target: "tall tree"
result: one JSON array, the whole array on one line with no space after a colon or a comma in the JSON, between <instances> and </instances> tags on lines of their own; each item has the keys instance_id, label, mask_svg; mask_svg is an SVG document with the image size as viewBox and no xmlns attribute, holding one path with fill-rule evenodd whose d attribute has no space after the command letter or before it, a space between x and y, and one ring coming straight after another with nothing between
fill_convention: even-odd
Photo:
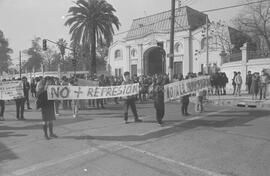
<instances>
[{"instance_id":1,"label":"tall tree","mask_svg":"<svg viewBox=\"0 0 270 176\"><path fill-rule=\"evenodd\" d=\"M118 17L114 15L115 10L112 5L108 3L104 0L78 0L75 4L75 6L70 7L68 13L69 13L69 17L65 23L65 25L70 27L71 40L84 46L90 46L91 66L91 73L96 73L96 45L98 40L106 41L109 44L112 40L114 32L114 26L119 30L120 23Z\"/></svg>"},{"instance_id":2,"label":"tall tree","mask_svg":"<svg viewBox=\"0 0 270 176\"><path fill-rule=\"evenodd\" d=\"M43 59L42 50L40 44L41 38L37 37L35 37L32 41L32 46L28 49L23 52L29 56L29 57L26 63L27 66L29 70L32 70L34 67L35 69L36 70L41 68L41 63L43 63L44 57Z\"/></svg>"},{"instance_id":3,"label":"tall tree","mask_svg":"<svg viewBox=\"0 0 270 176\"><path fill-rule=\"evenodd\" d=\"M0 30L0 75L4 72L2 71L8 72L8 69L11 64L11 59L10 54L13 52L11 48L9 48L9 44L8 40L4 37L4 33Z\"/></svg>"},{"instance_id":4,"label":"tall tree","mask_svg":"<svg viewBox=\"0 0 270 176\"><path fill-rule=\"evenodd\" d=\"M245 6L238 16L233 21L238 28L239 30L243 31L256 38L261 38L265 41L266 45L267 48L270 49L270 1L264 1L266 2L261 2L256 4L252 4L248 6ZM247 2L252 2L251 0L247 0Z\"/></svg>"}]
</instances>

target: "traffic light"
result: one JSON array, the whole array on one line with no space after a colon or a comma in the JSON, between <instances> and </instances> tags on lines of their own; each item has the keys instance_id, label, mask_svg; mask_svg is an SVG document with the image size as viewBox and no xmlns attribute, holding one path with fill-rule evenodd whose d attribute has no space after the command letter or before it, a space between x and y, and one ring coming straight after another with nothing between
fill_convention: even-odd
<instances>
[{"instance_id":1,"label":"traffic light","mask_svg":"<svg viewBox=\"0 0 270 176\"><path fill-rule=\"evenodd\" d=\"M43 39L43 50L46 51L47 49L47 40L45 39Z\"/></svg>"}]
</instances>

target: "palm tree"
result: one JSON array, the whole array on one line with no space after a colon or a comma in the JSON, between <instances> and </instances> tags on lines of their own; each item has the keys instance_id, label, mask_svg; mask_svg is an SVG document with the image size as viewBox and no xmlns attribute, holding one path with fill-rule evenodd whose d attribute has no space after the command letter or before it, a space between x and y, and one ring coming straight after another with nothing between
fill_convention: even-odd
<instances>
[{"instance_id":1,"label":"palm tree","mask_svg":"<svg viewBox=\"0 0 270 176\"><path fill-rule=\"evenodd\" d=\"M70 7L68 13L69 13L67 21L66 20L65 25L70 27L71 40L76 43L79 43L84 46L89 46L90 50L91 62L91 73L96 73L96 45L98 40L104 41L107 43L111 43L114 33L114 26L119 30L120 23L118 17L114 15L115 10L112 5L108 3L104 0L78 0L75 4L75 6Z\"/></svg>"}]
</instances>

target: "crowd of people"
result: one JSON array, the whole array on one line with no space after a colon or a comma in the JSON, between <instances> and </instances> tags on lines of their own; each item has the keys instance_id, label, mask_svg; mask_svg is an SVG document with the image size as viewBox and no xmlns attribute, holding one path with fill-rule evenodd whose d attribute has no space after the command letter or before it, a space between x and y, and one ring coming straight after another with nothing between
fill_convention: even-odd
<instances>
[{"instance_id":1,"label":"crowd of people","mask_svg":"<svg viewBox=\"0 0 270 176\"><path fill-rule=\"evenodd\" d=\"M171 82L175 82L202 76L202 73L194 74L196 73L189 73L185 76L180 74L174 75L172 80L170 82L168 74L158 74L151 76L144 76L146 75L139 76L135 75L131 76L129 72L125 72L123 76L115 77L117 76L91 75L77 75L76 78L72 77L71 78L63 77L61 79L53 77L44 77L31 78L30 84L25 76L22 79L24 97L16 98L16 114L17 120L25 120L24 115L25 104L27 105L27 109L31 109L29 101L29 96L36 100L36 108L41 109L41 113L43 122L43 129L45 138L48 139L58 137L53 132L53 122L59 114L60 116L59 107L61 103L63 111L68 109L72 110L74 119L78 116L79 110L84 108L80 102L82 100L65 100L61 101L57 100L48 100L47 93L47 89L49 85L59 85L66 86L71 85L75 86L78 85L78 79L90 80L96 82L98 86L113 86L136 83L139 83L139 93L140 94L126 97L120 97L109 99L103 99L89 100L87 101L88 107L95 107L104 109L106 104L110 101L114 101L115 104L119 104L120 99L123 103L124 119L125 123L128 123L128 109L130 107L134 116L134 122L142 122L138 115L136 107L136 101L142 103L152 98L156 114L156 119L158 123L162 125L165 111L164 96L164 85L165 85ZM252 99L257 99L258 94L260 95L260 99L266 99L266 88L269 81L269 75L263 71L260 76L257 72L253 74L249 71L246 78L246 85L248 89L248 93L252 95ZM208 90L208 94L217 95L226 95L226 86L228 83L228 78L225 73L219 72L210 75L210 81L212 88ZM241 95L242 78L240 72L234 72L234 77L232 78L233 94L237 96ZM195 93L196 100L195 111L198 112L203 112L203 100L207 93L205 90L200 90ZM182 115L186 116L190 115L188 111L189 101L190 95L185 95L181 97L181 109ZM0 100L0 120L4 120L5 102L4 100ZM47 131L49 128L49 135Z\"/></svg>"}]
</instances>

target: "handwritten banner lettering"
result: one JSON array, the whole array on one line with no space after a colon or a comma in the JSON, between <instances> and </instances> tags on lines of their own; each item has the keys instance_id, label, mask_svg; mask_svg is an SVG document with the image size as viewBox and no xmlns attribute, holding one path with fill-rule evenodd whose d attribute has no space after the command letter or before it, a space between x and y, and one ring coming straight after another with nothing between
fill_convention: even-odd
<instances>
[{"instance_id":1,"label":"handwritten banner lettering","mask_svg":"<svg viewBox=\"0 0 270 176\"><path fill-rule=\"evenodd\" d=\"M51 100L64 100L81 99L79 100L88 99L99 99L106 98L123 97L135 95L139 93L139 84L137 83L138 84L133 84L116 86L100 87L80 86L49 86L48 89L48 99Z\"/></svg>"},{"instance_id":2,"label":"handwritten banner lettering","mask_svg":"<svg viewBox=\"0 0 270 176\"><path fill-rule=\"evenodd\" d=\"M183 96L186 95L193 93L197 91L209 88L211 86L210 81L210 76L202 76L196 78L180 81L165 85L164 88L164 101L166 102L178 99Z\"/></svg>"},{"instance_id":3,"label":"handwritten banner lettering","mask_svg":"<svg viewBox=\"0 0 270 176\"><path fill-rule=\"evenodd\" d=\"M23 98L24 96L23 89L23 85L22 81L7 81L3 82L0 82L0 100L11 100L19 98Z\"/></svg>"}]
</instances>

